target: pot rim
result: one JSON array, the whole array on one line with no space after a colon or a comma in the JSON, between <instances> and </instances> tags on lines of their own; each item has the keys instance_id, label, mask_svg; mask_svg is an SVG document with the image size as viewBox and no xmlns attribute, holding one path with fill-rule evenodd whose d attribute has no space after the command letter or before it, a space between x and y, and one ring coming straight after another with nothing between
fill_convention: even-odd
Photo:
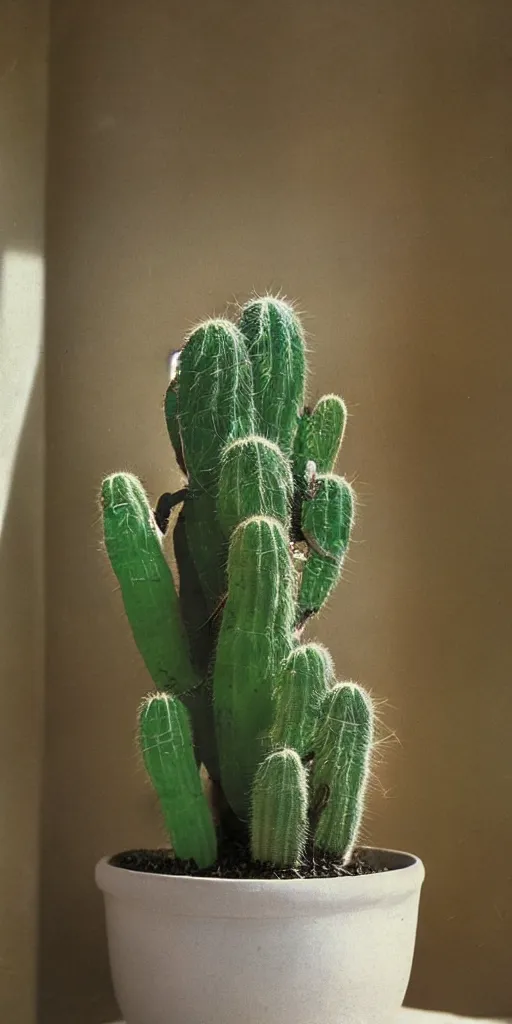
<instances>
[{"instance_id":1,"label":"pot rim","mask_svg":"<svg viewBox=\"0 0 512 1024\"><path fill-rule=\"evenodd\" d=\"M200 917L294 917L327 915L338 909L362 908L378 903L391 904L400 902L421 889L425 874L424 866L420 858L406 852L369 847L360 847L381 862L383 869L372 874L316 879L225 879L140 872L112 865L109 857L103 857L96 866L95 877L97 886L105 895L126 902L143 901L162 911L170 904L172 915Z\"/></svg>"}]
</instances>

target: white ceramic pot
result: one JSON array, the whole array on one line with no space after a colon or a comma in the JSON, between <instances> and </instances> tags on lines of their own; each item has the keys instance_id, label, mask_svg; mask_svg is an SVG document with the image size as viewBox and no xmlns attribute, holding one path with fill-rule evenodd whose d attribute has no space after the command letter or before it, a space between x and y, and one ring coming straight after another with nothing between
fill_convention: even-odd
<instances>
[{"instance_id":1,"label":"white ceramic pot","mask_svg":"<svg viewBox=\"0 0 512 1024\"><path fill-rule=\"evenodd\" d=\"M111 866L106 858L97 865L96 882L104 894L110 962L115 991L126 1024L390 1024L402 1003L409 978L414 948L420 891L424 875L423 863L411 855L386 851L370 851L377 864L389 870L374 874L317 880L223 880L148 874Z\"/></svg>"}]
</instances>

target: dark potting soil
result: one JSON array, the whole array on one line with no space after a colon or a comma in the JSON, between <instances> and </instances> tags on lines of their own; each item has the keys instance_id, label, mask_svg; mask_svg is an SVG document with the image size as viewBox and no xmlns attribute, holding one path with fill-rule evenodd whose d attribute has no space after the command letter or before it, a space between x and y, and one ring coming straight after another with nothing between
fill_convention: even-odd
<instances>
[{"instance_id":1,"label":"dark potting soil","mask_svg":"<svg viewBox=\"0 0 512 1024\"><path fill-rule=\"evenodd\" d=\"M252 861L246 847L232 842L221 848L216 864L206 869L198 869L194 861L177 860L169 849L146 850L130 850L114 855L110 861L111 865L131 870L149 873L224 879L314 879L372 874L386 869L372 859L372 854L356 850L350 863L344 866L332 858L311 850L307 852L300 867L296 869L289 868L277 869L272 865Z\"/></svg>"}]
</instances>

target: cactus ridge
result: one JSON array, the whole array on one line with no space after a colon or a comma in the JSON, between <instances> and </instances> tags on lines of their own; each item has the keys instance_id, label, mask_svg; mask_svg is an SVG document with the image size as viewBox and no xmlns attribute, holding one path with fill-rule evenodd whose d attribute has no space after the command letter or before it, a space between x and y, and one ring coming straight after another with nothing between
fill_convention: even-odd
<instances>
[{"instance_id":1,"label":"cactus ridge","mask_svg":"<svg viewBox=\"0 0 512 1024\"><path fill-rule=\"evenodd\" d=\"M161 494L153 514L140 480L126 472L106 478L102 490L105 543L137 645L155 685L156 694L142 705L138 721L143 760L160 800L166 829L177 856L208 868L217 858L217 840L245 838L256 860L284 867L299 867L305 851L313 847L345 861L350 858L361 819L372 739L372 709L369 697L357 685L336 683L331 656L319 643L302 641L302 626L324 605L340 577L354 519L354 493L346 480L333 472L346 425L345 403L335 395L322 396L313 408L305 405L306 362L303 331L297 314L287 302L267 295L243 306L238 324L214 318L194 328L176 359L164 403L165 420L176 461L186 480L178 491ZM163 552L162 538L170 523L179 588ZM200 766L207 768L216 802L213 818L201 784Z\"/></svg>"}]
</instances>

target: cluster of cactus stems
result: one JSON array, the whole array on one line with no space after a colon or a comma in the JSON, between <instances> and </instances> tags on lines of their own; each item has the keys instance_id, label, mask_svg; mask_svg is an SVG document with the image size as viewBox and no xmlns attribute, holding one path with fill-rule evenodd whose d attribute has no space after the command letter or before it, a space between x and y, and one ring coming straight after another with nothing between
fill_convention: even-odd
<instances>
[{"instance_id":1,"label":"cluster of cactus stems","mask_svg":"<svg viewBox=\"0 0 512 1024\"><path fill-rule=\"evenodd\" d=\"M205 868L216 863L220 835L236 826L247 834L254 860L281 867L300 866L307 845L345 862L350 859L360 823L372 741L372 706L368 695L357 684L336 682L331 656L321 644L303 641L303 626L322 608L340 577L353 523L354 495L348 481L332 473L347 422L344 402L334 394L322 397L312 409L305 405L305 349L301 324L290 304L268 296L246 304L238 323L214 318L195 329L184 345L165 399L165 417L176 460L188 483L179 492L162 495L153 511L140 481L130 474L118 472L104 480L102 491L105 542L136 643L157 690L144 700L138 717L142 758L159 798L167 830L176 856ZM163 537L175 506L180 506L173 530L174 555L179 576L178 588L163 551ZM222 809L215 817L203 785L201 766L205 766Z\"/></svg>"}]
</instances>

